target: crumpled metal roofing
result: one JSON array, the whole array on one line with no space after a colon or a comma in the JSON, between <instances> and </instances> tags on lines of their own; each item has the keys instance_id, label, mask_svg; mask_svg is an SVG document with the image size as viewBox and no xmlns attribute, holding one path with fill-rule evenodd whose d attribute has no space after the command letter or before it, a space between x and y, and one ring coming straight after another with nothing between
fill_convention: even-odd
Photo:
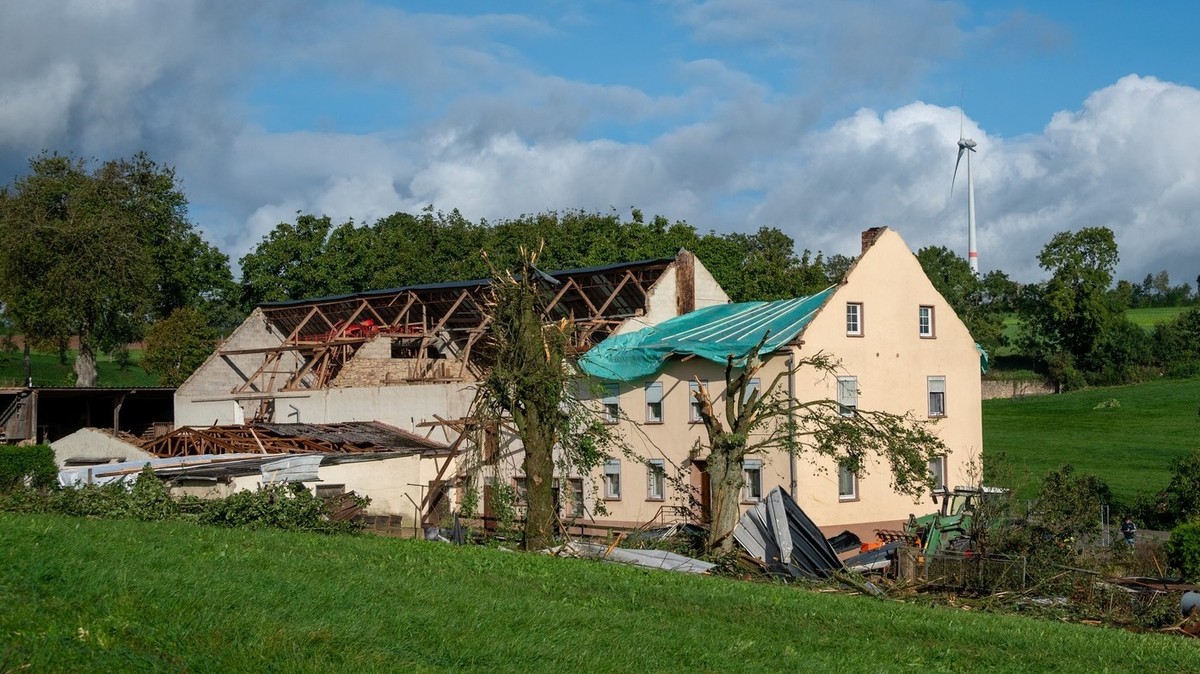
<instances>
[{"instance_id":1,"label":"crumpled metal roofing","mask_svg":"<svg viewBox=\"0 0 1200 674\"><path fill-rule=\"evenodd\" d=\"M702 308L635 332L611 336L590 350L579 362L580 368L590 376L611 381L632 381L654 375L673 355L693 355L723 364L730 355L740 360L767 335L762 353L770 353L795 339L811 321L835 290L835 285L813 295L777 301L732 303Z\"/></svg>"},{"instance_id":2,"label":"crumpled metal roofing","mask_svg":"<svg viewBox=\"0 0 1200 674\"><path fill-rule=\"evenodd\" d=\"M734 531L734 538L746 551L773 571L784 572L796 577L826 578L844 567L823 533L782 487L775 487L763 500L743 514Z\"/></svg>"}]
</instances>

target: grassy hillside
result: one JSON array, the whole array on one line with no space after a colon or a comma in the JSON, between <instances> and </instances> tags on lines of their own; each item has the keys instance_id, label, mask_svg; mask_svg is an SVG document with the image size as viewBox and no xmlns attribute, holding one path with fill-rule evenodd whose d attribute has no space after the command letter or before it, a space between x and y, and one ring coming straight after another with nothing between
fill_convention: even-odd
<instances>
[{"instance_id":1,"label":"grassy hillside","mask_svg":"<svg viewBox=\"0 0 1200 674\"><path fill-rule=\"evenodd\" d=\"M0 514L0 639L5 645L0 670L59 671L554 671L922 671L1097 671L1198 671L1200 650L1188 640L856 597L819 594L788 586L757 584L483 549L372 537L328 538L306 534L219 529L179 523L156 524Z\"/></svg>"},{"instance_id":2,"label":"grassy hillside","mask_svg":"<svg viewBox=\"0 0 1200 674\"><path fill-rule=\"evenodd\" d=\"M1036 489L1036 483L1050 470L1070 462L1078 471L1096 474L1108 482L1118 498L1130 503L1138 493L1152 493L1167 485L1169 460L1200 446L1200 379L1162 380L1136 385L1078 391L1060 395L983 401L985 463L993 463L998 455L1005 455L1018 480L1019 496L1030 499ZM1116 401L1117 407L1098 407L1112 400Z\"/></svg>"},{"instance_id":3,"label":"grassy hillside","mask_svg":"<svg viewBox=\"0 0 1200 674\"><path fill-rule=\"evenodd\" d=\"M145 372L138 364L141 355L141 351L132 351L131 355L133 362L123 371L105 355L99 356L97 364L98 378L97 385L113 387L136 387L157 385L157 378ZM31 370L34 384L41 386L69 386L74 384L74 374L72 368L75 351L68 353L68 362L65 366L60 363L57 355L31 353ZM16 351L0 352L0 386L11 386L22 385L25 381L25 375L23 353Z\"/></svg>"},{"instance_id":4,"label":"grassy hillside","mask_svg":"<svg viewBox=\"0 0 1200 674\"><path fill-rule=\"evenodd\" d=\"M1155 324L1173 319L1181 313L1187 310L1190 307L1164 307L1160 308L1143 308L1126 310L1125 314L1128 319L1145 329L1150 330Z\"/></svg>"}]
</instances>

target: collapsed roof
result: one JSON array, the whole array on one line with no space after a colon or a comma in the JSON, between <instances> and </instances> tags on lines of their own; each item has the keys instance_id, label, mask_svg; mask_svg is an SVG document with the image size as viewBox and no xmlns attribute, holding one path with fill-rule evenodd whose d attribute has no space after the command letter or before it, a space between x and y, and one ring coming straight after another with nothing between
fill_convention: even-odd
<instances>
[{"instance_id":1,"label":"collapsed roof","mask_svg":"<svg viewBox=\"0 0 1200 674\"><path fill-rule=\"evenodd\" d=\"M258 308L269 326L282 337L281 344L257 348L220 350L217 354L225 358L242 354L264 354L263 362L234 393L322 388L327 385L361 345L382 335L410 343L414 360L421 361L433 346L454 352L459 364L458 373L448 378L459 380L479 371L472 358L490 321L485 307L490 278L464 281L419 285L331 297L261 304ZM606 338L625 320L645 313L651 288L674 262L691 254L681 250L679 257L547 272L558 284L545 312L547 321L571 320L576 326L573 350L583 353Z\"/></svg>"},{"instance_id":2,"label":"collapsed roof","mask_svg":"<svg viewBox=\"0 0 1200 674\"><path fill-rule=\"evenodd\" d=\"M372 421L316 424L259 423L198 428L184 427L142 445L143 450L160 457L236 454L365 454L387 452L398 452L440 455L452 451L448 446L381 422Z\"/></svg>"}]
</instances>

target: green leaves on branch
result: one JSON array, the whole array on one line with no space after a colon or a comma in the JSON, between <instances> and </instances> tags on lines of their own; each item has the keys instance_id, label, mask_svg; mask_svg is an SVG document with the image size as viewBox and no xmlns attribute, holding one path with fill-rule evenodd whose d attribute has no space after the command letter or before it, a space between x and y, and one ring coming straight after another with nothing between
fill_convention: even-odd
<instances>
[{"instance_id":1,"label":"green leaves on branch","mask_svg":"<svg viewBox=\"0 0 1200 674\"><path fill-rule=\"evenodd\" d=\"M77 335L80 343L76 368L79 383L86 385L95 380L94 354L140 338L147 323L185 305L203 309L223 302L231 291L232 281L226 256L204 242L187 219L187 201L176 182L173 169L156 164L143 153L127 159L109 161L92 168L86 161L47 153L30 160L30 174L18 178L11 188L0 189L0 300L20 331L36 340L64 343Z\"/></svg>"}]
</instances>

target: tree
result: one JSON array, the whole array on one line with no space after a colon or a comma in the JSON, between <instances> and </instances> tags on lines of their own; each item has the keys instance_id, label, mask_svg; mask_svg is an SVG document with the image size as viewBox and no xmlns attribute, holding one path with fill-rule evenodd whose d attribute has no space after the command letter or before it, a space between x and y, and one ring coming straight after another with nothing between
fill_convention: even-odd
<instances>
[{"instance_id":1,"label":"tree","mask_svg":"<svg viewBox=\"0 0 1200 674\"><path fill-rule=\"evenodd\" d=\"M147 372L157 375L159 384L165 386L179 386L212 353L218 339L217 331L212 328L204 314L195 309L186 307L174 310L170 316L155 323L148 329L145 339L145 349L141 364Z\"/></svg>"},{"instance_id":2,"label":"tree","mask_svg":"<svg viewBox=\"0 0 1200 674\"><path fill-rule=\"evenodd\" d=\"M1160 494L1158 499L1168 519L1174 524L1182 523L1200 517L1200 448L1187 454L1173 459L1170 465L1172 475L1168 485Z\"/></svg>"},{"instance_id":3,"label":"tree","mask_svg":"<svg viewBox=\"0 0 1200 674\"><path fill-rule=\"evenodd\" d=\"M972 337L991 353L1005 344L1003 310L989 302L988 288L983 280L972 271L968 262L945 246L922 248L915 254L925 273L935 287L967 327ZM1005 290L1002 278L993 278L992 286L1001 293Z\"/></svg>"},{"instance_id":4,"label":"tree","mask_svg":"<svg viewBox=\"0 0 1200 674\"><path fill-rule=\"evenodd\" d=\"M556 447L561 451L561 464L591 470L602 460L598 442L606 435L600 423L588 423L586 407L570 399L570 385L575 376L567 361L567 347L573 326L568 320L545 324L542 320L547 302L547 285L554 285L535 265L538 254L522 249L516 272L495 272L486 309L491 319L484 358L485 371L473 409L486 427L510 420L516 427L523 446L523 471L526 477L526 518L523 545L526 550L541 550L552 543L556 515L553 492Z\"/></svg>"},{"instance_id":5,"label":"tree","mask_svg":"<svg viewBox=\"0 0 1200 674\"><path fill-rule=\"evenodd\" d=\"M113 198L129 226L137 232L138 240L148 249L154 273L154 318L165 318L174 310L183 307L203 308L208 312L216 305L232 301L235 291L227 255L205 241L188 218L188 200L180 187L173 168L156 163L142 151L129 158L104 162L93 174L94 178L111 186Z\"/></svg>"},{"instance_id":6,"label":"tree","mask_svg":"<svg viewBox=\"0 0 1200 674\"><path fill-rule=\"evenodd\" d=\"M746 457L780 449L797 456L807 452L836 460L838 464L862 475L870 457L882 457L890 465L893 489L916 497L933 486L928 468L930 460L949 453L943 442L922 422L907 414L844 409L834 400L793 401L779 391L780 385L790 374L806 367L831 376L837 371L837 362L823 353L802 359L782 371L763 389L750 389L751 383L767 361L759 355L766 337L743 358L728 357L725 371L726 389L722 413L714 408L714 397L701 382L693 392L707 435L706 467L712 499L708 548L732 550L732 534L740 515L740 491L744 484L742 465Z\"/></svg>"},{"instance_id":7,"label":"tree","mask_svg":"<svg viewBox=\"0 0 1200 674\"><path fill-rule=\"evenodd\" d=\"M150 250L141 241L122 200L126 186L88 174L84 162L55 155L43 155L30 162L31 174L17 179L13 191L0 190L0 298L27 337L64 341L77 334L80 348L74 367L78 387L95 385L95 352L135 338L153 307L155 274Z\"/></svg>"},{"instance_id":8,"label":"tree","mask_svg":"<svg viewBox=\"0 0 1200 674\"><path fill-rule=\"evenodd\" d=\"M182 306L205 306L225 303L233 286L226 256L206 243L187 219L187 203L171 168L158 165L142 152L130 158L104 162L91 171L86 161L47 153L30 160L30 173L0 191L0 299L22 332L36 342L65 345L76 335L81 343L75 365L77 386L95 385L95 352L109 350L138 338L149 321Z\"/></svg>"},{"instance_id":9,"label":"tree","mask_svg":"<svg viewBox=\"0 0 1200 674\"><path fill-rule=\"evenodd\" d=\"M1083 365L1082 360L1093 351L1103 334L1119 319L1124 308L1116 305L1113 295L1108 292L1115 266L1119 258L1116 243L1111 229L1101 227L1081 229L1077 232L1062 232L1055 235L1038 256L1040 266L1052 275L1045 283L1025 286L1019 309L1022 321L1021 346L1044 367L1053 362L1061 362L1066 375Z\"/></svg>"}]
</instances>

